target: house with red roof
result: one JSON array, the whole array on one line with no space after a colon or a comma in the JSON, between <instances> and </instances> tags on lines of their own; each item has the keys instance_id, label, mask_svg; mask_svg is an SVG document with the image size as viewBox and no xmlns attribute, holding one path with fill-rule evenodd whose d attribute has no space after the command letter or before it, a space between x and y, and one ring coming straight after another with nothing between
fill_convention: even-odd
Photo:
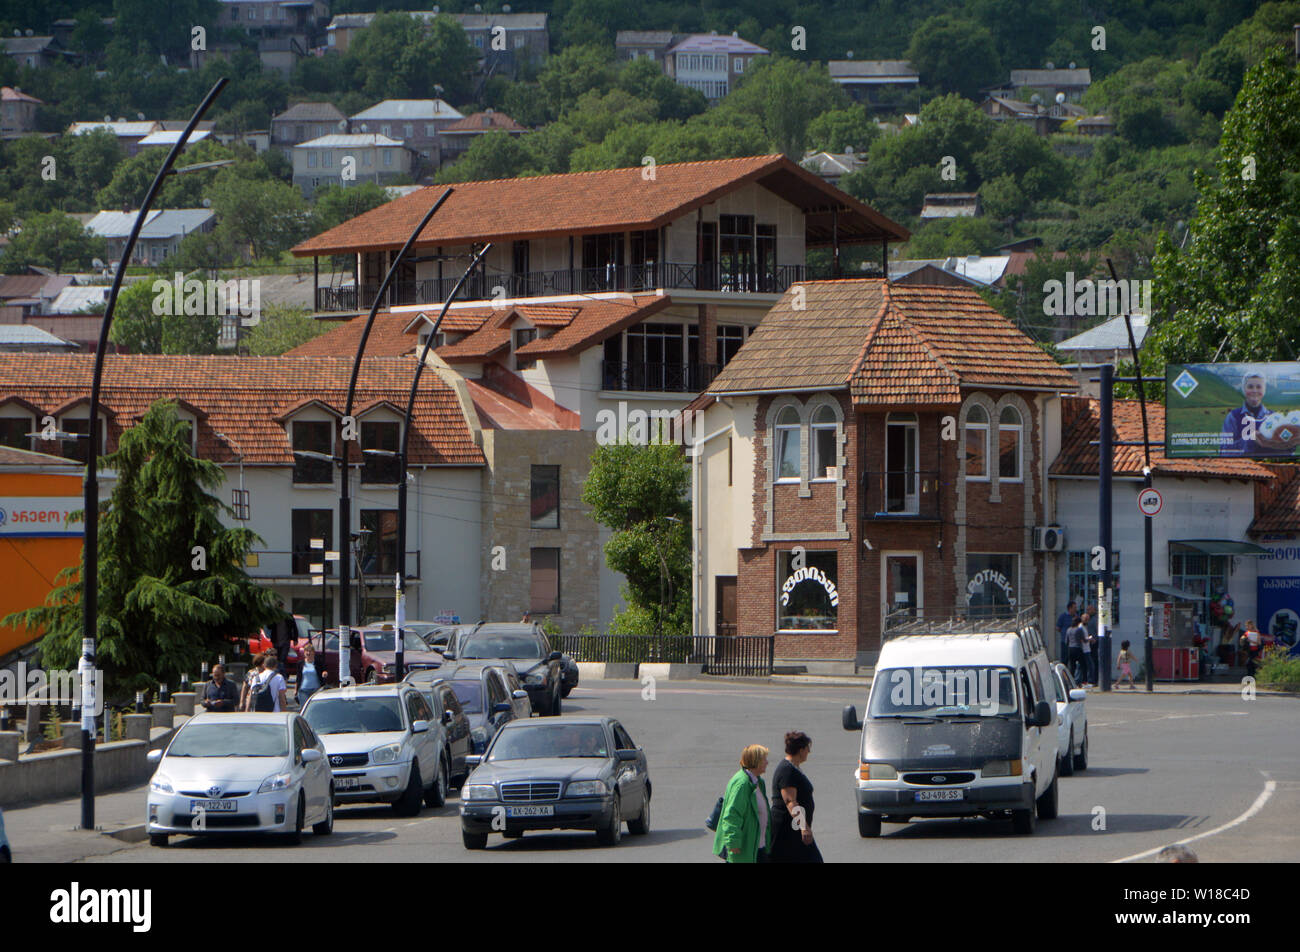
<instances>
[{"instance_id":1,"label":"house with red roof","mask_svg":"<svg viewBox=\"0 0 1300 952\"><path fill-rule=\"evenodd\" d=\"M336 319L365 312L393 256L445 187L453 191L417 239L410 260L389 291L368 343L367 354L412 354L433 331L444 300L477 250L490 241L493 247L436 329L434 365L462 377L483 435L484 538L504 550L508 570L493 570L491 548L481 554L484 617L514 620L525 610L554 617L566 631L606 626L621 602L622 581L604 565L602 545L609 534L591 521L579 498L599 439L648 438L647 418L677 414L732 360L783 293L804 277L808 250L827 249L833 262L844 244L871 244L871 259L884 262L888 243L907 239L908 231L780 155L428 187L375 209L297 246L298 256L346 255L355 262L355 284L318 290L318 316ZM355 354L364 317L354 317L293 351L294 355Z\"/></svg>"},{"instance_id":2,"label":"house with red roof","mask_svg":"<svg viewBox=\"0 0 1300 952\"><path fill-rule=\"evenodd\" d=\"M739 352L690 406L703 417L693 449L694 625L696 632L774 637L778 664L820 673L849 672L876 659L887 618L1007 614L1042 601L1049 579L1044 554L1035 550L1035 530L1048 517L1047 466L1059 394L1077 389L1070 375L969 287L896 285L879 278L798 282L781 297Z\"/></svg>"},{"instance_id":3,"label":"house with red roof","mask_svg":"<svg viewBox=\"0 0 1300 952\"><path fill-rule=\"evenodd\" d=\"M355 582L366 597L365 616L372 621L393 618L395 572L406 574L408 618L431 618L442 612L477 621L480 604L479 554L488 540L481 534L480 474L485 464L479 426L463 379L426 372L417 397L409 442L407 552L397 551L397 474L393 459L364 450L396 451L416 362L407 356L369 357L362 362L353 408L360 439L343 444L340 427L352 363L351 357L276 357L110 355L105 358L99 444L108 453L157 400L175 400L179 418L188 424L193 453L220 466L225 482L215 493L233 508L226 523L249 528L261 537L246 566L251 577L282 594L289 609L310 618L314 626L337 624L337 562L327 554L352 552ZM0 354L0 447L46 454L85 464L94 355ZM341 540L337 523L339 480L337 463L345 448L353 474L353 540ZM101 483L106 497L113 488L113 473L105 471ZM28 487L30 496L55 495Z\"/></svg>"}]
</instances>

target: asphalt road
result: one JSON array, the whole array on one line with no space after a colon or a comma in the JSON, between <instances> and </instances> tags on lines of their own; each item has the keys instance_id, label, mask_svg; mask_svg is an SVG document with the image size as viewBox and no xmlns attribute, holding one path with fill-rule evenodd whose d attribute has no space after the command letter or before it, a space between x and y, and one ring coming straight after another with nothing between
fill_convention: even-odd
<instances>
[{"instance_id":1,"label":"asphalt road","mask_svg":"<svg viewBox=\"0 0 1300 952\"><path fill-rule=\"evenodd\" d=\"M1295 819L1300 808L1300 767L1296 738L1300 699L1267 696L1247 702L1236 695L1089 694L1090 766L1086 772L1061 780L1059 819L1041 822L1034 836L1014 836L1008 822L975 818L886 825L880 840L863 840L857 834L851 780L857 757L857 738L840 727L841 706L866 700L861 689L813 684L659 681L653 699L644 699L637 681L584 682L565 703L565 713L606 713L618 717L647 752L654 791L651 834L643 838L624 835L618 848L600 848L590 833L532 833L512 842L493 835L485 852L467 852L461 844L457 799L416 819L399 819L385 806L340 808L331 838L306 837L298 848L249 837L174 838L166 849L128 843L89 862L248 862L263 858L277 861L488 862L719 862L711 854L712 835L702 824L734 769L742 746L756 741L773 749L773 767L786 730L803 729L814 738L812 756L804 769L816 787L814 833L827 862L1099 862L1126 859L1149 862L1158 847L1190 838L1202 861L1297 861L1300 855ZM144 812L144 789L138 792L140 814Z\"/></svg>"}]
</instances>

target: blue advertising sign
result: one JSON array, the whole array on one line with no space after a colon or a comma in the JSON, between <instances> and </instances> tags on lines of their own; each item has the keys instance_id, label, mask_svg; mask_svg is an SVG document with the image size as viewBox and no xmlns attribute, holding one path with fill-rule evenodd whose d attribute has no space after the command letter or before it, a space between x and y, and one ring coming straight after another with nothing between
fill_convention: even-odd
<instances>
[{"instance_id":1,"label":"blue advertising sign","mask_svg":"<svg viewBox=\"0 0 1300 952\"><path fill-rule=\"evenodd\" d=\"M1258 558L1257 597L1258 624L1261 633L1272 636L1277 643L1288 647L1292 654L1300 654L1300 539L1260 542L1271 554Z\"/></svg>"}]
</instances>

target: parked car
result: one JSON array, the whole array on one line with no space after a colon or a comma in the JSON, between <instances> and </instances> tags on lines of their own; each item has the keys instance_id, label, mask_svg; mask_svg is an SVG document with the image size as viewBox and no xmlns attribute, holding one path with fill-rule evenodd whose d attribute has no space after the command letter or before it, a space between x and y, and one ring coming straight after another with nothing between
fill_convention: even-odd
<instances>
[{"instance_id":1,"label":"parked car","mask_svg":"<svg viewBox=\"0 0 1300 952\"><path fill-rule=\"evenodd\" d=\"M316 634L313 639L317 652L317 665L322 674L323 685L339 685L339 635L337 629L328 629ZM383 661L364 652L364 645L358 631L354 630L357 644L362 644L362 648L350 651L349 666L351 677L355 683L366 683L371 680L373 670L376 684Z\"/></svg>"},{"instance_id":2,"label":"parked car","mask_svg":"<svg viewBox=\"0 0 1300 952\"><path fill-rule=\"evenodd\" d=\"M367 627L359 631L363 649L363 658L372 660L365 663L365 680L371 683L392 683L396 678L396 629L385 627ZM407 670L414 670L441 667L445 661L443 654L432 649L419 635L412 631L405 631L403 643L404 649L404 665Z\"/></svg>"},{"instance_id":3,"label":"parked car","mask_svg":"<svg viewBox=\"0 0 1300 952\"><path fill-rule=\"evenodd\" d=\"M416 816L421 811L421 801L433 807L444 805L450 785L451 761L446 730L440 716L436 716L423 694L410 684L364 685L318 691L308 701L301 714L322 739L333 775L336 794L339 803L368 802L390 803L398 816Z\"/></svg>"},{"instance_id":4,"label":"parked car","mask_svg":"<svg viewBox=\"0 0 1300 952\"><path fill-rule=\"evenodd\" d=\"M321 740L300 714L286 713L198 713L180 728L165 750L152 750L147 757L157 768L151 780L147 800L147 830L152 846L166 846L169 836L233 832L275 832L287 834L291 842L297 844L306 825L318 836L333 832L334 788Z\"/></svg>"},{"instance_id":5,"label":"parked car","mask_svg":"<svg viewBox=\"0 0 1300 952\"><path fill-rule=\"evenodd\" d=\"M1058 720L1058 745L1060 757L1060 771L1063 776L1071 776L1075 770L1086 770L1088 763L1088 742L1087 719L1085 704L1087 693L1075 683L1065 664L1058 662L1053 665L1053 682Z\"/></svg>"},{"instance_id":6,"label":"parked car","mask_svg":"<svg viewBox=\"0 0 1300 952\"><path fill-rule=\"evenodd\" d=\"M907 822L914 817L953 816L1011 817L1016 833L1033 833L1038 819L1054 819L1058 813L1058 747L1051 670L1038 628L1028 623L999 630L974 622L967 634L946 625L930 629L921 624L916 632L885 640L878 658L864 721L858 719L853 705L843 709L843 727L861 734L856 794L859 832L862 837L879 837L882 821Z\"/></svg>"},{"instance_id":7,"label":"parked car","mask_svg":"<svg viewBox=\"0 0 1300 952\"><path fill-rule=\"evenodd\" d=\"M287 652L283 671L281 672L286 678L295 677L300 673L302 660L301 649L315 633L306 617L302 615L293 615L297 633L297 641L291 641ZM248 654L255 656L272 650L273 646L270 630L264 626L258 633L248 639Z\"/></svg>"},{"instance_id":8,"label":"parked car","mask_svg":"<svg viewBox=\"0 0 1300 952\"><path fill-rule=\"evenodd\" d=\"M10 846L5 832L3 816L3 810L0 810L0 863L8 863L12 862L12 856Z\"/></svg>"},{"instance_id":9,"label":"parked car","mask_svg":"<svg viewBox=\"0 0 1300 952\"><path fill-rule=\"evenodd\" d=\"M478 626L478 622L470 624L455 624L439 626L425 636L425 640L436 650L440 650L449 657L454 657L461 640Z\"/></svg>"},{"instance_id":10,"label":"parked car","mask_svg":"<svg viewBox=\"0 0 1300 952\"><path fill-rule=\"evenodd\" d=\"M471 755L471 764L478 762L462 790L462 838L466 849L484 849L496 818L504 808L506 838L521 837L526 830L573 829L595 831L599 844L610 846L618 844L625 820L631 834L643 835L649 832L652 788L645 755L617 720L603 716L571 716L556 719L513 721L501 729L482 758Z\"/></svg>"},{"instance_id":11,"label":"parked car","mask_svg":"<svg viewBox=\"0 0 1300 952\"><path fill-rule=\"evenodd\" d=\"M431 644L429 636L435 631L445 626L442 623L416 620L407 620L403 626L404 630L413 632L417 635L427 644ZM390 628L396 628L397 624L394 618L369 627Z\"/></svg>"},{"instance_id":12,"label":"parked car","mask_svg":"<svg viewBox=\"0 0 1300 952\"><path fill-rule=\"evenodd\" d=\"M450 663L436 672L416 672L407 679L423 688L422 681L440 678L450 684L469 720L471 729L469 753L482 754L498 730L511 720L531 718L532 712L531 703L514 669L506 663L478 662Z\"/></svg>"},{"instance_id":13,"label":"parked car","mask_svg":"<svg viewBox=\"0 0 1300 952\"><path fill-rule=\"evenodd\" d=\"M437 669L420 669L407 676L406 680L420 691L428 702L435 716L440 716L446 732L450 766L450 786L460 788L470 769L466 761L467 756L473 752L473 722L452 685Z\"/></svg>"},{"instance_id":14,"label":"parked car","mask_svg":"<svg viewBox=\"0 0 1300 952\"><path fill-rule=\"evenodd\" d=\"M578 686L580 678L580 673L576 661L566 654L561 654L561 661L562 681L561 694L562 698L568 698L574 688Z\"/></svg>"},{"instance_id":15,"label":"parked car","mask_svg":"<svg viewBox=\"0 0 1300 952\"><path fill-rule=\"evenodd\" d=\"M518 674L535 710L543 716L552 716L561 714L562 685L561 652L551 650L545 635L537 624L530 623L482 623L459 641L458 649L451 654L443 653L451 660L508 660Z\"/></svg>"}]
</instances>

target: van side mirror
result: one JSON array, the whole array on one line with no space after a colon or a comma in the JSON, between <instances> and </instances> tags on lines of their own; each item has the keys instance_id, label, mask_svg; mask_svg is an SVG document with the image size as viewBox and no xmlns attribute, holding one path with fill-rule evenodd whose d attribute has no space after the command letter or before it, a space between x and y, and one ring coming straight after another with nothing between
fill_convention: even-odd
<instances>
[{"instance_id":1,"label":"van side mirror","mask_svg":"<svg viewBox=\"0 0 1300 952\"><path fill-rule=\"evenodd\" d=\"M1029 726L1047 727L1051 726L1054 720L1052 707L1045 701L1040 701L1035 704L1033 723Z\"/></svg>"},{"instance_id":2,"label":"van side mirror","mask_svg":"<svg viewBox=\"0 0 1300 952\"><path fill-rule=\"evenodd\" d=\"M843 708L842 715L842 722L843 726L846 731L855 732L861 730L863 726L863 722L859 719L854 705L848 705Z\"/></svg>"}]
</instances>

